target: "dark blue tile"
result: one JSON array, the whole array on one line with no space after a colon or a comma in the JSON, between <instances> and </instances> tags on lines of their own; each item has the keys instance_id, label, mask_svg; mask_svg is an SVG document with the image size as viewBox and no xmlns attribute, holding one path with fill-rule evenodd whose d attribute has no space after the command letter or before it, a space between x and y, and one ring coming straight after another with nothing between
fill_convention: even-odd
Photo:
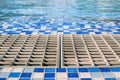
<instances>
[{"instance_id":1,"label":"dark blue tile","mask_svg":"<svg viewBox=\"0 0 120 80\"><path fill-rule=\"evenodd\" d=\"M88 72L88 69L86 68L78 68L79 72Z\"/></svg>"},{"instance_id":2,"label":"dark blue tile","mask_svg":"<svg viewBox=\"0 0 120 80\"><path fill-rule=\"evenodd\" d=\"M120 72L120 68L118 67L114 67L110 68L112 72Z\"/></svg>"},{"instance_id":3,"label":"dark blue tile","mask_svg":"<svg viewBox=\"0 0 120 80\"><path fill-rule=\"evenodd\" d=\"M90 78L81 78L81 80L93 80Z\"/></svg>"},{"instance_id":4,"label":"dark blue tile","mask_svg":"<svg viewBox=\"0 0 120 80\"><path fill-rule=\"evenodd\" d=\"M101 72L110 72L110 69L108 68L99 68Z\"/></svg>"},{"instance_id":5,"label":"dark blue tile","mask_svg":"<svg viewBox=\"0 0 120 80\"><path fill-rule=\"evenodd\" d=\"M56 80L54 79L43 79L46 80Z\"/></svg>"},{"instance_id":6,"label":"dark blue tile","mask_svg":"<svg viewBox=\"0 0 120 80\"><path fill-rule=\"evenodd\" d=\"M114 78L105 78L105 80L117 80Z\"/></svg>"},{"instance_id":7,"label":"dark blue tile","mask_svg":"<svg viewBox=\"0 0 120 80\"><path fill-rule=\"evenodd\" d=\"M114 32L114 34L120 34L120 32Z\"/></svg>"},{"instance_id":8,"label":"dark blue tile","mask_svg":"<svg viewBox=\"0 0 120 80\"><path fill-rule=\"evenodd\" d=\"M89 71L92 72L99 72L99 69L97 68L89 68Z\"/></svg>"},{"instance_id":9,"label":"dark blue tile","mask_svg":"<svg viewBox=\"0 0 120 80\"><path fill-rule=\"evenodd\" d=\"M101 32L95 32L95 34L101 34Z\"/></svg>"},{"instance_id":10,"label":"dark blue tile","mask_svg":"<svg viewBox=\"0 0 120 80\"><path fill-rule=\"evenodd\" d=\"M20 78L20 80L31 80L31 78Z\"/></svg>"},{"instance_id":11,"label":"dark blue tile","mask_svg":"<svg viewBox=\"0 0 120 80\"><path fill-rule=\"evenodd\" d=\"M81 28L84 28L85 24L79 24Z\"/></svg>"},{"instance_id":12,"label":"dark blue tile","mask_svg":"<svg viewBox=\"0 0 120 80\"><path fill-rule=\"evenodd\" d=\"M66 68L57 68L57 72L66 72Z\"/></svg>"},{"instance_id":13,"label":"dark blue tile","mask_svg":"<svg viewBox=\"0 0 120 80\"><path fill-rule=\"evenodd\" d=\"M44 68L36 68L35 67L34 72L44 72Z\"/></svg>"},{"instance_id":14,"label":"dark blue tile","mask_svg":"<svg viewBox=\"0 0 120 80\"><path fill-rule=\"evenodd\" d=\"M12 72L14 73L10 73L9 77L14 77L15 78L19 77L20 73L18 73Z\"/></svg>"},{"instance_id":15,"label":"dark blue tile","mask_svg":"<svg viewBox=\"0 0 120 80\"><path fill-rule=\"evenodd\" d=\"M75 68L68 68L68 72L71 73L76 73L77 71L77 69Z\"/></svg>"},{"instance_id":16,"label":"dark blue tile","mask_svg":"<svg viewBox=\"0 0 120 80\"><path fill-rule=\"evenodd\" d=\"M45 79L48 78L54 78L55 77L55 73L45 73L44 79L45 77Z\"/></svg>"},{"instance_id":17,"label":"dark blue tile","mask_svg":"<svg viewBox=\"0 0 120 80\"><path fill-rule=\"evenodd\" d=\"M78 73L68 73L68 78L79 78Z\"/></svg>"},{"instance_id":18,"label":"dark blue tile","mask_svg":"<svg viewBox=\"0 0 120 80\"><path fill-rule=\"evenodd\" d=\"M32 73L22 73L21 77L31 77Z\"/></svg>"},{"instance_id":19,"label":"dark blue tile","mask_svg":"<svg viewBox=\"0 0 120 80\"><path fill-rule=\"evenodd\" d=\"M0 80L8 80L5 78L0 78Z\"/></svg>"},{"instance_id":20,"label":"dark blue tile","mask_svg":"<svg viewBox=\"0 0 120 80\"><path fill-rule=\"evenodd\" d=\"M55 72L55 68L46 68L45 70L46 74L47 72L54 73Z\"/></svg>"},{"instance_id":21,"label":"dark blue tile","mask_svg":"<svg viewBox=\"0 0 120 80\"><path fill-rule=\"evenodd\" d=\"M77 34L82 34L82 31L77 30L76 33Z\"/></svg>"},{"instance_id":22,"label":"dark blue tile","mask_svg":"<svg viewBox=\"0 0 120 80\"><path fill-rule=\"evenodd\" d=\"M26 34L31 34L33 32L31 31L27 31Z\"/></svg>"},{"instance_id":23,"label":"dark blue tile","mask_svg":"<svg viewBox=\"0 0 120 80\"><path fill-rule=\"evenodd\" d=\"M63 22L63 25L72 25L72 23L70 22Z\"/></svg>"}]
</instances>

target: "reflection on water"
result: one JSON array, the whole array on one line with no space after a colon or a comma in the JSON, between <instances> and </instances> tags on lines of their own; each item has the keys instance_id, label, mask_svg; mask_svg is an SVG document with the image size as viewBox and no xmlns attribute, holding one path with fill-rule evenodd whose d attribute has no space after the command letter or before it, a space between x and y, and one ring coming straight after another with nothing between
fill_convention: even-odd
<instances>
[{"instance_id":1,"label":"reflection on water","mask_svg":"<svg viewBox=\"0 0 120 80\"><path fill-rule=\"evenodd\" d=\"M120 4L120 0L0 0L0 21L5 21L3 20L7 19L11 17L16 17L25 16L27 17L42 16L40 15L45 16L49 18L64 19L70 19L91 20L109 20L115 20L120 21L120 7L119 9Z\"/></svg>"}]
</instances>

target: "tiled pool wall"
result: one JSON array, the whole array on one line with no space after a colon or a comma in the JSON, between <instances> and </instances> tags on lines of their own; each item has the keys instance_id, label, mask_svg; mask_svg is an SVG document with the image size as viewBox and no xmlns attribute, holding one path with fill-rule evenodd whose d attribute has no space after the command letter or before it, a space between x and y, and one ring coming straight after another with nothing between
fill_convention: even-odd
<instances>
[{"instance_id":1,"label":"tiled pool wall","mask_svg":"<svg viewBox=\"0 0 120 80\"><path fill-rule=\"evenodd\" d=\"M120 67L88 67L76 68L72 67L66 68L45 68L35 67L37 68L31 67L24 67L26 68L22 67L0 67L0 80L120 80Z\"/></svg>"},{"instance_id":2,"label":"tiled pool wall","mask_svg":"<svg viewBox=\"0 0 120 80\"><path fill-rule=\"evenodd\" d=\"M67 21L63 20L51 19L42 18L35 20L32 21L32 19L24 20L26 19L16 19L12 18L14 19L10 19L7 21L1 22L0 27L0 34L29 34L27 35L34 34L108 34L106 33L111 34L120 34L120 22L110 21L100 21L102 22L93 21L77 20L79 21L72 20L74 21L70 20L65 20Z\"/></svg>"},{"instance_id":3,"label":"tiled pool wall","mask_svg":"<svg viewBox=\"0 0 120 80\"><path fill-rule=\"evenodd\" d=\"M102 22L77 21L79 22L73 21L64 21L48 20L43 18L38 20L26 22L12 19L13 20L6 21L0 24L0 76L0 80L120 80L120 34L120 22L111 22L113 21L108 22L100 21Z\"/></svg>"}]
</instances>

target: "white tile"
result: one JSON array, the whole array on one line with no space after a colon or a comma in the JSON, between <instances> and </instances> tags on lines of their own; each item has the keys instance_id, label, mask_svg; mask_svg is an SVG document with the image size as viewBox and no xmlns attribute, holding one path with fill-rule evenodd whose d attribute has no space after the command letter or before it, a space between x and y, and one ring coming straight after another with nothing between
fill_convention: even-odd
<instances>
[{"instance_id":1,"label":"white tile","mask_svg":"<svg viewBox=\"0 0 120 80\"><path fill-rule=\"evenodd\" d=\"M116 78L120 78L120 72L113 72L113 74L114 74Z\"/></svg>"},{"instance_id":2,"label":"white tile","mask_svg":"<svg viewBox=\"0 0 120 80\"><path fill-rule=\"evenodd\" d=\"M33 77L31 78L42 78L43 80L44 76L44 73L33 73Z\"/></svg>"},{"instance_id":3,"label":"white tile","mask_svg":"<svg viewBox=\"0 0 120 80\"><path fill-rule=\"evenodd\" d=\"M19 78L9 78L6 80L19 80Z\"/></svg>"},{"instance_id":4,"label":"white tile","mask_svg":"<svg viewBox=\"0 0 120 80\"><path fill-rule=\"evenodd\" d=\"M66 78L58 78L60 79L56 79L59 80L69 80Z\"/></svg>"},{"instance_id":5,"label":"white tile","mask_svg":"<svg viewBox=\"0 0 120 80\"><path fill-rule=\"evenodd\" d=\"M4 68L3 67L2 72L11 72L12 68Z\"/></svg>"},{"instance_id":6,"label":"white tile","mask_svg":"<svg viewBox=\"0 0 120 80\"><path fill-rule=\"evenodd\" d=\"M56 73L57 78L56 76L57 79L63 78L67 78L67 76L68 78L67 73Z\"/></svg>"},{"instance_id":7,"label":"white tile","mask_svg":"<svg viewBox=\"0 0 120 80\"><path fill-rule=\"evenodd\" d=\"M90 73L84 72L83 73L79 73L79 76L82 78L91 78L91 77Z\"/></svg>"},{"instance_id":8,"label":"white tile","mask_svg":"<svg viewBox=\"0 0 120 80\"><path fill-rule=\"evenodd\" d=\"M93 78L93 80L104 80L104 78Z\"/></svg>"},{"instance_id":9,"label":"white tile","mask_svg":"<svg viewBox=\"0 0 120 80\"><path fill-rule=\"evenodd\" d=\"M23 68L14 68L12 72L22 72L23 70Z\"/></svg>"}]
</instances>

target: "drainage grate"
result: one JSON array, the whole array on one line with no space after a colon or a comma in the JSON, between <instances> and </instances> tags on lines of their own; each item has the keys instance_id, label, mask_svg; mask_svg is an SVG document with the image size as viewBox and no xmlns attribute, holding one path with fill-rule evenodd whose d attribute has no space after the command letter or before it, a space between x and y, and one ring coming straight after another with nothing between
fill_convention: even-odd
<instances>
[{"instance_id":1,"label":"drainage grate","mask_svg":"<svg viewBox=\"0 0 120 80\"><path fill-rule=\"evenodd\" d=\"M1 35L0 38L0 66L41 66L46 67L44 66L50 67L48 66L59 67L78 66L120 66L120 35L111 35L107 34L109 35Z\"/></svg>"},{"instance_id":2,"label":"drainage grate","mask_svg":"<svg viewBox=\"0 0 120 80\"><path fill-rule=\"evenodd\" d=\"M0 50L0 55L1 59L0 60L0 65L3 66L7 65L16 66L58 66L58 49L56 48L59 48L59 43L58 45L59 40L57 36L58 35L49 35L51 36L43 35L36 35L32 36L24 35L14 35L10 36L0 36L2 39L0 41L1 41Z\"/></svg>"}]
</instances>

